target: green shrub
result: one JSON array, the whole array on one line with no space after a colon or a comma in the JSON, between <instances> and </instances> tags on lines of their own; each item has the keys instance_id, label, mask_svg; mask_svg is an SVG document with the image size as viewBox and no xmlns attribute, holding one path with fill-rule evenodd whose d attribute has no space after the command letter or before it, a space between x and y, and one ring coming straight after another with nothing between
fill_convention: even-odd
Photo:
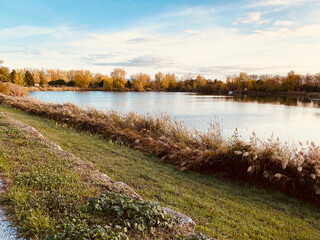
<instances>
[{"instance_id":1,"label":"green shrub","mask_svg":"<svg viewBox=\"0 0 320 240\"><path fill-rule=\"evenodd\" d=\"M47 83L51 86L66 86L67 84L67 82L66 81L62 79L57 79L59 80L54 80Z\"/></svg>"},{"instance_id":2,"label":"green shrub","mask_svg":"<svg viewBox=\"0 0 320 240\"><path fill-rule=\"evenodd\" d=\"M167 232L172 231L177 219L165 213L158 204L147 201L135 200L122 194L107 192L98 197L89 200L88 204L84 210L84 213L90 216L89 221L78 221L75 219L65 225L64 231L56 233L50 236L49 239L120 239L128 239L133 232L140 234L142 236L155 235L160 228L161 232L165 228Z\"/></svg>"},{"instance_id":3,"label":"green shrub","mask_svg":"<svg viewBox=\"0 0 320 240\"><path fill-rule=\"evenodd\" d=\"M67 86L71 86L74 87L75 85L75 84L74 80L72 80L68 82L67 85Z\"/></svg>"}]
</instances>

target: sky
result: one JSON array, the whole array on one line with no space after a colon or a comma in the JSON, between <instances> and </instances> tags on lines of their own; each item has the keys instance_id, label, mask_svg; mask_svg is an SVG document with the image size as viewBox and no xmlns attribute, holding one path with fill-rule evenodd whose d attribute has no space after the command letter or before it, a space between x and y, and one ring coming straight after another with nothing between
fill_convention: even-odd
<instances>
[{"instance_id":1,"label":"sky","mask_svg":"<svg viewBox=\"0 0 320 240\"><path fill-rule=\"evenodd\" d=\"M33 68L88 69L96 73L108 74L116 67L124 68L128 75L141 72L153 75L157 72L172 72L180 76L190 73L194 75L200 74L208 78L224 80L226 76L244 72L251 74L279 74L284 75L291 70L301 74L320 72L320 0L212 0L119 0L115 1L101 0L27 0L0 0L0 60L4 61L3 65L11 68Z\"/></svg>"}]
</instances>

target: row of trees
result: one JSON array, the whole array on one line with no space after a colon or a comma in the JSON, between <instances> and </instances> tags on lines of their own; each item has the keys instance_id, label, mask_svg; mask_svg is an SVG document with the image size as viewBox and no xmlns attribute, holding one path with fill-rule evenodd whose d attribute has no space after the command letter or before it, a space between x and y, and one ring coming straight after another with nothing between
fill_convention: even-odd
<instances>
[{"instance_id":1,"label":"row of trees","mask_svg":"<svg viewBox=\"0 0 320 240\"><path fill-rule=\"evenodd\" d=\"M23 86L27 85L29 86L33 86L35 82L34 79L34 75L28 70L15 70L15 69L10 72L10 70L6 67L0 66L0 82L10 82Z\"/></svg>"},{"instance_id":2,"label":"row of trees","mask_svg":"<svg viewBox=\"0 0 320 240\"><path fill-rule=\"evenodd\" d=\"M226 83L228 89L233 90L237 90L244 91L242 90L255 91L280 92L289 91L302 91L315 92L320 91L320 73L313 75L308 74L304 75L297 74L293 71L290 71L287 76L273 75L263 75L259 76L255 75L249 75L246 73L240 73L238 76L228 77Z\"/></svg>"},{"instance_id":3,"label":"row of trees","mask_svg":"<svg viewBox=\"0 0 320 240\"><path fill-rule=\"evenodd\" d=\"M149 74L141 73L133 74L127 79L125 70L120 68L116 68L108 75L103 75L99 73L94 74L87 70L72 70L66 71L58 69L49 69L45 70L33 69L15 69L10 72L9 68L0 65L0 82L11 82L23 86L32 86L38 83L40 86L53 85L60 85L75 86L83 88L91 87L96 88L100 87L110 91L115 90L122 90L126 89L138 91L152 90L181 91L215 92L220 91L224 92L229 91L264 91L271 92L294 91L320 91L320 73L313 75L298 75L294 71L290 71L287 76L273 75L249 75L244 72L237 75L227 77L226 82L217 79L213 80L207 79L200 75L194 76L191 74L186 74L178 81L175 73L164 73L160 72L156 73L153 80Z\"/></svg>"}]
</instances>

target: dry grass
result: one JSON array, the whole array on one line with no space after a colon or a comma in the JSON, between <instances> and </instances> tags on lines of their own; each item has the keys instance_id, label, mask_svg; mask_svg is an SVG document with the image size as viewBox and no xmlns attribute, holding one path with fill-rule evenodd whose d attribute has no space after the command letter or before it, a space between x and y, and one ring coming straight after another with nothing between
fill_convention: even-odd
<instances>
[{"instance_id":1,"label":"dry grass","mask_svg":"<svg viewBox=\"0 0 320 240\"><path fill-rule=\"evenodd\" d=\"M28 94L28 92L26 88L12 83L4 82L0 82L0 93L11 96L27 96Z\"/></svg>"},{"instance_id":2,"label":"dry grass","mask_svg":"<svg viewBox=\"0 0 320 240\"><path fill-rule=\"evenodd\" d=\"M38 87L29 87L27 88L29 92L42 91L103 91L103 89L101 87L100 89L94 88L83 88L71 86L42 86Z\"/></svg>"},{"instance_id":3,"label":"dry grass","mask_svg":"<svg viewBox=\"0 0 320 240\"><path fill-rule=\"evenodd\" d=\"M110 139L126 143L135 149L154 154L163 160L177 165L182 170L189 170L220 173L226 177L248 181L254 184L276 188L288 194L320 204L320 148L312 142L306 146L302 146L298 149L289 147L287 143L281 144L278 139L271 139L266 142L261 141L253 134L250 142L245 142L238 137L236 131L232 139L224 139L218 129L212 128L208 133L190 132L184 125L172 121L166 116L159 116L155 117L138 115L133 113L121 114L111 111L104 113L94 109L84 110L72 104L50 104L41 102L31 98L16 98L0 95L0 102L36 115L61 122L80 130L94 133Z\"/></svg>"}]
</instances>

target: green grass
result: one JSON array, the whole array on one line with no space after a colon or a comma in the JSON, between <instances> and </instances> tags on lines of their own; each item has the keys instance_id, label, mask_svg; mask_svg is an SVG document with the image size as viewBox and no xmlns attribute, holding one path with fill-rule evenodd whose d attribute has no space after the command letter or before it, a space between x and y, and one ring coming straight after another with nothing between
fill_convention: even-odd
<instances>
[{"instance_id":1,"label":"green grass","mask_svg":"<svg viewBox=\"0 0 320 240\"><path fill-rule=\"evenodd\" d=\"M0 201L6 208L9 217L17 228L19 237L26 239L67 239L71 240L86 239L113 240L142 239L164 239L180 237L174 227L177 223L175 218L169 217L158 204L152 202L137 200L116 191L106 191L101 181L89 174L95 169L73 157L59 151L49 143L38 138L28 131L23 130L21 126L17 126L4 116L0 114L0 165L1 177L6 183L6 190L1 196ZM111 186L110 181L105 187Z\"/></svg>"},{"instance_id":2,"label":"green grass","mask_svg":"<svg viewBox=\"0 0 320 240\"><path fill-rule=\"evenodd\" d=\"M259 189L240 182L236 182L204 174L189 172L180 172L174 166L167 164L152 156L148 156L118 143L111 142L90 134L74 130L51 120L44 119L7 107L0 105L0 111L7 112L9 116L34 127L47 138L60 145L63 149L72 153L83 160L91 162L100 170L116 181L123 181L136 190L144 199L157 201L162 205L179 211L193 218L197 223L197 230L219 239L320 239L320 214L319 209L312 205L297 199L287 197L283 194L269 190Z\"/></svg>"},{"instance_id":3,"label":"green grass","mask_svg":"<svg viewBox=\"0 0 320 240\"><path fill-rule=\"evenodd\" d=\"M91 198L95 197L98 192L98 188L91 185L87 184L80 180L79 176L72 167L72 161L68 158L59 156L52 151L50 146L38 140L33 140L21 129L13 126L2 116L0 116L0 167L3 179L7 182L8 189L2 194L1 199L13 221L18 227L18 233L22 238L43 239L50 234L63 229L60 225L73 218L79 219L74 214L80 213L79 209L85 205L84 196Z\"/></svg>"}]
</instances>

